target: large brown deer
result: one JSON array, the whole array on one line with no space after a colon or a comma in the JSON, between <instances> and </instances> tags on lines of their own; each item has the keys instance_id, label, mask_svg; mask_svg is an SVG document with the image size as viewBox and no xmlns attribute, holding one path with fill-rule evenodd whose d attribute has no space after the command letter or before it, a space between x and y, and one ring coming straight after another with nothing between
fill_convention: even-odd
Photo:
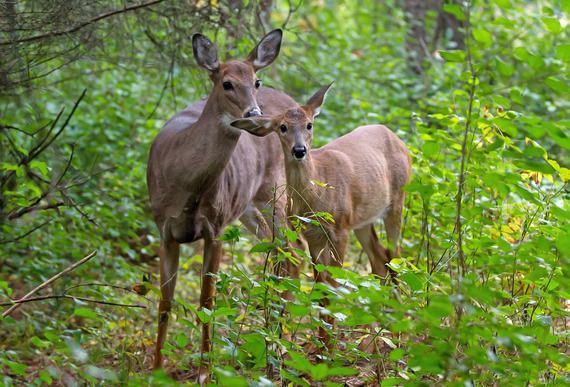
<instances>
[{"instance_id":1,"label":"large brown deer","mask_svg":"<svg viewBox=\"0 0 570 387\"><path fill-rule=\"evenodd\" d=\"M203 239L204 247L200 307L212 309L215 279L222 255L222 242L216 240L228 224L239 218L246 226L260 238L271 238L270 219L263 219L262 210L270 208L274 193L271 188L284 186L283 157L278 155L280 145L276 135L265 138L252 136L228 125L235 119L263 114L275 114L297 104L285 93L261 86L256 72L270 65L278 57L282 38L282 30L275 30L266 35L243 61L220 62L215 45L204 36L196 33L192 40L195 59L208 73L213 85L211 94L173 116L160 131L154 140L150 151L147 174L147 180L153 215L160 234L160 287L162 295L159 305L159 322L154 365L154 369L161 368L163 361L163 350L179 266L179 245ZM210 324L203 324L202 353L210 351ZM275 205L276 221L285 221L285 194Z\"/></svg>"},{"instance_id":2,"label":"large brown deer","mask_svg":"<svg viewBox=\"0 0 570 387\"><path fill-rule=\"evenodd\" d=\"M302 233L308 243L313 265L342 266L350 230L352 230L369 258L373 273L385 281L392 271L387 265L392 258L400 256L399 241L405 195L401 188L409 182L411 174L411 159L405 144L387 127L380 125L362 126L318 149L311 149L314 117L318 115L331 84L317 91L304 106L290 108L277 115L239 119L232 122L232 126L245 130L257 136L264 136L276 132L279 136L284 154L288 197L292 198L292 214L315 219L315 213L329 213L335 221L317 216L318 224L308 223ZM383 219L388 242L393 251L381 245L373 225L379 217ZM315 270L315 281L327 282L334 286L339 286L328 272ZM320 339L329 347L330 337L323 328L319 328ZM332 316L323 316L326 323L335 324Z\"/></svg>"}]
</instances>

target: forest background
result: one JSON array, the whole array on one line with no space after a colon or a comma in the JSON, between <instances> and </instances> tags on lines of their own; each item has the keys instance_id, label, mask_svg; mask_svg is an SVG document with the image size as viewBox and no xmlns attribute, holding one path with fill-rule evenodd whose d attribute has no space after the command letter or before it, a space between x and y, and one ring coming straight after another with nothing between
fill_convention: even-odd
<instances>
[{"instance_id":1,"label":"forest background","mask_svg":"<svg viewBox=\"0 0 570 387\"><path fill-rule=\"evenodd\" d=\"M569 384L570 214L569 166L570 0L425 1L249 0L204 1L34 0L0 2L0 312L0 385L152 385L195 382L200 332L197 316L214 323L213 381L221 385L476 385ZM286 92L300 103L324 84L336 81L315 124L315 146L322 145L363 124L382 123L393 129L409 148L413 162L413 181L409 184L402 238L402 258L391 262L401 277L397 292L372 278L357 241L353 237L343 270L333 272L343 286L333 292L330 310L340 321L334 335L338 350L319 363L315 363L315 332L320 322L318 302L323 290L315 289L307 262L300 281L280 280L264 269L266 244L260 244L238 223L226 231L226 254L219 276L214 310L197 311L202 251L199 243L183 249L175 310L176 321L169 334L166 373L149 373L156 331L158 234L151 217L145 178L151 140L170 116L209 93L210 81L193 60L191 34L201 32L216 42L222 59L243 58L262 36L274 28L284 28L284 41L278 61L259 74L264 84ZM37 299L7 313L14 301L86 256L91 258L31 296ZM284 306L277 293L292 289L297 301ZM279 335L282 329L292 333L292 342Z\"/></svg>"}]
</instances>

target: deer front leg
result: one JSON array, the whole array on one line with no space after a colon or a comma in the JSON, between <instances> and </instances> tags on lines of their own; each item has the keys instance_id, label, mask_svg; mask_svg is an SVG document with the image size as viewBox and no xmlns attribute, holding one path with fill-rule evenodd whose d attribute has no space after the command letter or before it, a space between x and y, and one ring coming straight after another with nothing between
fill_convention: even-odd
<instances>
[{"instance_id":1,"label":"deer front leg","mask_svg":"<svg viewBox=\"0 0 570 387\"><path fill-rule=\"evenodd\" d=\"M214 276L217 274L222 255L222 242L213 240L209 236L204 238L204 252L202 276L202 283L200 301L200 310L206 308L211 310L213 305L214 285L215 280ZM201 356L202 364L199 371L199 381L200 385L204 385L209 379L210 359L204 359L204 354L211 352L210 333L210 323L203 323L201 347Z\"/></svg>"},{"instance_id":2,"label":"deer front leg","mask_svg":"<svg viewBox=\"0 0 570 387\"><path fill-rule=\"evenodd\" d=\"M173 240L169 241L163 238L161 242L160 253L160 279L161 299L159 303L158 322L158 330L153 367L153 371L162 368L163 360L163 356L162 351L167 335L169 315L171 311L172 302L176 284L179 265L179 244Z\"/></svg>"}]
</instances>

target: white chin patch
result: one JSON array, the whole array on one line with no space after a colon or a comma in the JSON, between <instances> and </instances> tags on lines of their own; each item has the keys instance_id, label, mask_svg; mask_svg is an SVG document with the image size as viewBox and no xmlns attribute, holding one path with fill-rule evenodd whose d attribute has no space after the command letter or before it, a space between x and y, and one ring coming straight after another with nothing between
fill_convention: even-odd
<instances>
[{"instance_id":1,"label":"white chin patch","mask_svg":"<svg viewBox=\"0 0 570 387\"><path fill-rule=\"evenodd\" d=\"M288 157L290 160L298 162L302 162L306 160L306 155L301 158L298 158L294 156L291 154L289 154Z\"/></svg>"},{"instance_id":2,"label":"white chin patch","mask_svg":"<svg viewBox=\"0 0 570 387\"><path fill-rule=\"evenodd\" d=\"M222 127L235 133L240 133L243 131L230 125L236 118L234 118L227 114L225 114L220 118L219 122Z\"/></svg>"}]
</instances>

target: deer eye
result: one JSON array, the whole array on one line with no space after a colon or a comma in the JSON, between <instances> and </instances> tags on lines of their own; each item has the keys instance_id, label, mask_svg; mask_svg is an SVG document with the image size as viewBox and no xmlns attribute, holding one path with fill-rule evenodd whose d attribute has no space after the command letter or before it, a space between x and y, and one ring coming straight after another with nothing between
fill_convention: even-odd
<instances>
[{"instance_id":1,"label":"deer eye","mask_svg":"<svg viewBox=\"0 0 570 387\"><path fill-rule=\"evenodd\" d=\"M281 125L280 127L281 133L286 133L287 131L287 127L285 125Z\"/></svg>"},{"instance_id":2,"label":"deer eye","mask_svg":"<svg viewBox=\"0 0 570 387\"><path fill-rule=\"evenodd\" d=\"M260 80L256 80L255 83L255 88L259 88L261 86L261 82Z\"/></svg>"},{"instance_id":3,"label":"deer eye","mask_svg":"<svg viewBox=\"0 0 570 387\"><path fill-rule=\"evenodd\" d=\"M227 82L223 82L223 87L225 90L229 90L233 89L233 85L231 83L226 81Z\"/></svg>"},{"instance_id":4,"label":"deer eye","mask_svg":"<svg viewBox=\"0 0 570 387\"><path fill-rule=\"evenodd\" d=\"M313 124L312 123L308 123L307 125L307 129L310 130L313 128Z\"/></svg>"}]
</instances>

